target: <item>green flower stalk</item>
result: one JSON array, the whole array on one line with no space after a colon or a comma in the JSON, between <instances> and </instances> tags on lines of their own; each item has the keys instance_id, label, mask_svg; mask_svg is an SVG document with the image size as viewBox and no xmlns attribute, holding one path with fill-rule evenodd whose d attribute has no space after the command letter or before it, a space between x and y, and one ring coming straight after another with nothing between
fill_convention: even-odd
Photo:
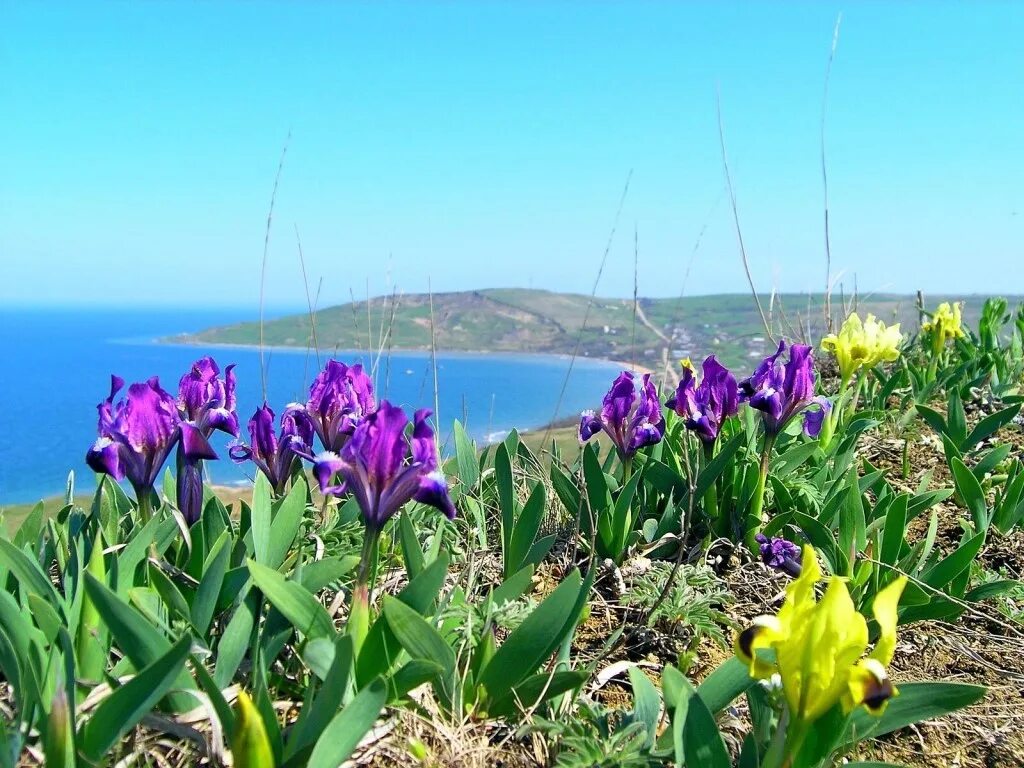
<instances>
[{"instance_id":1,"label":"green flower stalk","mask_svg":"<svg viewBox=\"0 0 1024 768\"><path fill-rule=\"evenodd\" d=\"M757 538L764 523L764 500L771 458L777 435L766 433L760 459L758 479L745 524L747 545L753 552L758 552L760 547Z\"/></svg>"},{"instance_id":2,"label":"green flower stalk","mask_svg":"<svg viewBox=\"0 0 1024 768\"><path fill-rule=\"evenodd\" d=\"M434 432L428 421L430 410L416 411L412 423L411 439L405 435L409 420L403 410L385 400L381 402L377 410L363 417L339 454L326 450L315 457L303 456L313 461L315 474L322 494L339 496L350 492L354 496L362 512L365 528L363 549L352 598L349 628L358 653L369 626L369 586L374 571L378 541L385 524L411 499L435 507L451 519L455 517L455 508L448 494L447 482L440 469ZM344 482L333 483L336 474Z\"/></svg>"},{"instance_id":3,"label":"green flower stalk","mask_svg":"<svg viewBox=\"0 0 1024 768\"><path fill-rule=\"evenodd\" d=\"M376 569L380 531L367 527L364 534L364 540L355 584L353 588L349 617L345 630L352 638L355 651L357 655L368 633L370 620L370 588Z\"/></svg>"},{"instance_id":4,"label":"green flower stalk","mask_svg":"<svg viewBox=\"0 0 1024 768\"><path fill-rule=\"evenodd\" d=\"M683 372L676 390L666 403L666 407L670 408L683 418L687 429L697 435L702 444L703 466L705 470L714 458L716 443L725 420L736 415L739 406L738 385L734 376L711 355L704 360L702 367L702 377L698 386L693 368L687 359L683 365ZM710 519L718 521L721 528L716 485L712 482L704 496L704 510Z\"/></svg>"},{"instance_id":5,"label":"green flower stalk","mask_svg":"<svg viewBox=\"0 0 1024 768\"><path fill-rule=\"evenodd\" d=\"M760 552L756 537L765 521L763 506L771 455L777 437L793 419L802 413L804 434L817 439L832 405L827 398L815 396L815 376L812 351L809 346L794 344L789 348L789 359L784 365L780 359L788 345L782 340L775 354L764 359L753 374L738 384L739 394L752 408L761 412L765 434L757 485L746 520L746 542L754 553Z\"/></svg>"},{"instance_id":6,"label":"green flower stalk","mask_svg":"<svg viewBox=\"0 0 1024 768\"><path fill-rule=\"evenodd\" d=\"M703 499L705 511L709 518L713 520L718 520L720 515L718 503L718 498L716 482L712 482L705 493ZM714 458L715 450L715 443L710 443L702 442L703 464L703 469L706 470Z\"/></svg>"}]
</instances>

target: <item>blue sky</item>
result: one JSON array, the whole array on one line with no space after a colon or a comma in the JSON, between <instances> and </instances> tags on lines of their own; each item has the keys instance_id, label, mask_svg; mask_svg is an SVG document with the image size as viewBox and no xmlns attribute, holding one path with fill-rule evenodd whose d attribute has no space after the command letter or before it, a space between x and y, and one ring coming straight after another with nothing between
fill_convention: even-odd
<instances>
[{"instance_id":1,"label":"blue sky","mask_svg":"<svg viewBox=\"0 0 1024 768\"><path fill-rule=\"evenodd\" d=\"M834 274L864 290L1024 292L1019 263L1024 252L1024 10L1022 4L639 3L77 3L65 5L10 2L0 7L0 302L256 305L268 203L282 145L291 131L271 234L266 301L291 306L305 300L294 231L299 228L312 289L322 280L321 305L384 292L523 286L590 292L628 173L633 177L599 291L603 296L632 294L635 230L639 248L639 288L642 295L677 296L698 235L705 230L686 289L688 294L744 291L745 285L724 185L715 108L716 87L721 93L728 151L748 250L758 287L819 291L825 282L819 136L824 75L836 14L844 16L830 87L827 124Z\"/></svg>"}]
</instances>

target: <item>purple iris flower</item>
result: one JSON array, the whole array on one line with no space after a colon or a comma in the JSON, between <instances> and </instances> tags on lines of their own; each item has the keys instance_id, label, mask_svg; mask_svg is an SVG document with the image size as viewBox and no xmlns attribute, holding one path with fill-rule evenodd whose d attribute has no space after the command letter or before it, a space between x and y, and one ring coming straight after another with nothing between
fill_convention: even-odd
<instances>
[{"instance_id":1,"label":"purple iris flower","mask_svg":"<svg viewBox=\"0 0 1024 768\"><path fill-rule=\"evenodd\" d=\"M310 454L313 438L313 428L301 404L289 404L281 417L280 434L275 433L275 413L265 402L254 414L247 424L252 446L237 441L229 449L230 457L239 464L250 459L268 479L276 494L281 495L287 483L295 458Z\"/></svg>"},{"instance_id":2,"label":"purple iris flower","mask_svg":"<svg viewBox=\"0 0 1024 768\"><path fill-rule=\"evenodd\" d=\"M762 562L773 568L784 572L793 577L800 576L802 568L801 549L794 543L780 537L773 537L769 538L763 534L759 533L754 536L759 546Z\"/></svg>"},{"instance_id":3,"label":"purple iris flower","mask_svg":"<svg viewBox=\"0 0 1024 768\"><path fill-rule=\"evenodd\" d=\"M115 403L114 398L124 385L123 379L112 375L110 396L98 405L98 438L86 456L86 462L95 471L107 474L119 481L128 478L141 504L147 504L161 469L172 449L179 444L184 456L190 460L216 457L205 436L192 424L181 420L174 397L160 387L157 377L130 386L125 398Z\"/></svg>"},{"instance_id":4,"label":"purple iris flower","mask_svg":"<svg viewBox=\"0 0 1024 768\"><path fill-rule=\"evenodd\" d=\"M761 411L766 433L774 437L782 431L792 418L803 412L804 416L803 430L809 437L818 437L825 417L832 407L827 398L814 396L815 376L811 346L792 344L789 349L789 360L784 365L779 359L786 349L786 342L781 339L777 352L762 361L751 377L740 382L738 388L742 399L748 401L751 407ZM819 409L812 411L807 409L816 404Z\"/></svg>"},{"instance_id":5,"label":"purple iris flower","mask_svg":"<svg viewBox=\"0 0 1024 768\"><path fill-rule=\"evenodd\" d=\"M183 423L193 426L207 440L214 430L220 430L234 437L238 436L239 427L236 408L234 365L226 366L224 378L220 379L220 368L212 357L206 356L194 362L190 371L180 378L177 404ZM176 495L179 509L189 525L194 524L201 516L203 501L202 462L204 458L217 459L216 455L190 458L179 444L177 455Z\"/></svg>"},{"instance_id":6,"label":"purple iris flower","mask_svg":"<svg viewBox=\"0 0 1024 768\"><path fill-rule=\"evenodd\" d=\"M304 408L325 451L339 453L361 420L376 408L371 378L364 372L362 364L350 366L335 360L330 360L311 385L309 399Z\"/></svg>"},{"instance_id":7,"label":"purple iris flower","mask_svg":"<svg viewBox=\"0 0 1024 768\"><path fill-rule=\"evenodd\" d=\"M656 390L649 374L644 374L639 395L636 390L633 373L624 370L613 383L603 400L602 410L599 414L590 409L582 413L579 431L579 440L585 442L602 430L609 436L623 461L630 459L640 448L658 443L662 438L664 431L664 421Z\"/></svg>"},{"instance_id":8,"label":"purple iris flower","mask_svg":"<svg viewBox=\"0 0 1024 768\"><path fill-rule=\"evenodd\" d=\"M666 401L666 406L684 418L686 427L696 433L704 443L714 443L725 419L737 414L739 402L736 378L711 355L706 358L703 364L703 378L698 386L691 368L685 367L675 393Z\"/></svg>"},{"instance_id":9,"label":"purple iris flower","mask_svg":"<svg viewBox=\"0 0 1024 768\"><path fill-rule=\"evenodd\" d=\"M377 409L364 417L355 427L350 439L346 442L340 453L325 451L313 457L315 475L323 493L335 495L351 492L362 510L367 528L379 532L388 520L406 503L412 499L437 508L450 519L455 517L455 508L448 494L447 483L439 467L434 433L428 421L431 411L423 409L414 414L411 440L404 434L409 421L401 408L382 400ZM332 485L332 478L339 473L343 481L342 485Z\"/></svg>"},{"instance_id":10,"label":"purple iris flower","mask_svg":"<svg viewBox=\"0 0 1024 768\"><path fill-rule=\"evenodd\" d=\"M223 380L219 377L220 369L213 357L206 356L196 361L189 372L179 380L178 407L184 420L191 422L207 436L214 430L220 430L237 438L239 431L239 423L236 411L237 402L235 394L236 381L233 364L226 367Z\"/></svg>"}]
</instances>

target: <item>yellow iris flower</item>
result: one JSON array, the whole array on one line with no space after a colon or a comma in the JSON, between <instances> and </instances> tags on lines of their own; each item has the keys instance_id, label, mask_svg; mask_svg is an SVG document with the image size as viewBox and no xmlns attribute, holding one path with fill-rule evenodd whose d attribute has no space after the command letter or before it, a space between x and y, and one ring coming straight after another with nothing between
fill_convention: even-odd
<instances>
[{"instance_id":1,"label":"yellow iris flower","mask_svg":"<svg viewBox=\"0 0 1024 768\"><path fill-rule=\"evenodd\" d=\"M860 368L871 368L880 363L895 361L900 355L899 349L902 339L899 323L889 326L869 314L863 323L857 313L851 313L844 322L838 334L830 334L821 340L822 349L833 353L837 360L843 381L849 381Z\"/></svg>"},{"instance_id":2,"label":"yellow iris flower","mask_svg":"<svg viewBox=\"0 0 1024 768\"><path fill-rule=\"evenodd\" d=\"M751 627L737 634L734 641L734 652L749 668L752 677L766 679L778 673L791 717L805 723L813 722L840 702L846 713L863 704L872 714L881 714L888 700L898 693L886 671L896 645L897 606L907 579L901 576L876 595L872 609L881 634L873 650L867 656L868 632L866 618L856 610L843 578L831 577L820 600L815 599L815 585L823 579L813 548L804 546L801 575L787 587L785 600L777 615L757 617ZM758 654L759 649L773 650L776 655L773 661Z\"/></svg>"},{"instance_id":3,"label":"yellow iris flower","mask_svg":"<svg viewBox=\"0 0 1024 768\"><path fill-rule=\"evenodd\" d=\"M922 331L934 334L935 346L940 349L950 339L960 338L965 335L961 324L961 303L942 302L932 315L931 319L922 324Z\"/></svg>"}]
</instances>

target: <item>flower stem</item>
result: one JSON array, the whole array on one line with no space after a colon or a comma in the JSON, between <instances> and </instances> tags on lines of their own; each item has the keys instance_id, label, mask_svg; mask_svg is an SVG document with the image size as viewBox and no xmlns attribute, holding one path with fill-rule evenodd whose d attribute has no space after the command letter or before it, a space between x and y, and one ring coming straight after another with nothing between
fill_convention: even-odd
<instances>
[{"instance_id":1,"label":"flower stem","mask_svg":"<svg viewBox=\"0 0 1024 768\"><path fill-rule=\"evenodd\" d=\"M712 480L704 496L704 504L705 512L711 520L716 520L719 516L719 511L717 493L717 483ZM703 468L706 472L714 457L715 442L702 442L704 463Z\"/></svg>"},{"instance_id":2,"label":"flower stem","mask_svg":"<svg viewBox=\"0 0 1024 768\"><path fill-rule=\"evenodd\" d=\"M142 526L146 525L150 520L152 516L151 499L151 490L147 489L142 491L137 491L137 504L139 521Z\"/></svg>"},{"instance_id":3,"label":"flower stem","mask_svg":"<svg viewBox=\"0 0 1024 768\"><path fill-rule=\"evenodd\" d=\"M801 718L791 722L790 726L786 728L785 743L783 750L783 757L780 768L792 768L808 734L808 728L806 723Z\"/></svg>"},{"instance_id":4,"label":"flower stem","mask_svg":"<svg viewBox=\"0 0 1024 768\"><path fill-rule=\"evenodd\" d=\"M758 479L747 518L746 523L746 543L753 552L758 553L760 549L755 537L759 533L765 521L763 513L764 498L772 451L777 436L766 433L761 456Z\"/></svg>"},{"instance_id":5,"label":"flower stem","mask_svg":"<svg viewBox=\"0 0 1024 768\"><path fill-rule=\"evenodd\" d=\"M349 617L346 627L346 631L352 638L356 658L368 633L370 613L369 596L369 584L375 569L380 531L367 527L365 530L360 562L355 585L353 589Z\"/></svg>"},{"instance_id":6,"label":"flower stem","mask_svg":"<svg viewBox=\"0 0 1024 768\"><path fill-rule=\"evenodd\" d=\"M851 420L855 414L857 409L864 384L866 380L863 375L858 375L852 391L852 395L846 406L846 412L847 421Z\"/></svg>"}]
</instances>

